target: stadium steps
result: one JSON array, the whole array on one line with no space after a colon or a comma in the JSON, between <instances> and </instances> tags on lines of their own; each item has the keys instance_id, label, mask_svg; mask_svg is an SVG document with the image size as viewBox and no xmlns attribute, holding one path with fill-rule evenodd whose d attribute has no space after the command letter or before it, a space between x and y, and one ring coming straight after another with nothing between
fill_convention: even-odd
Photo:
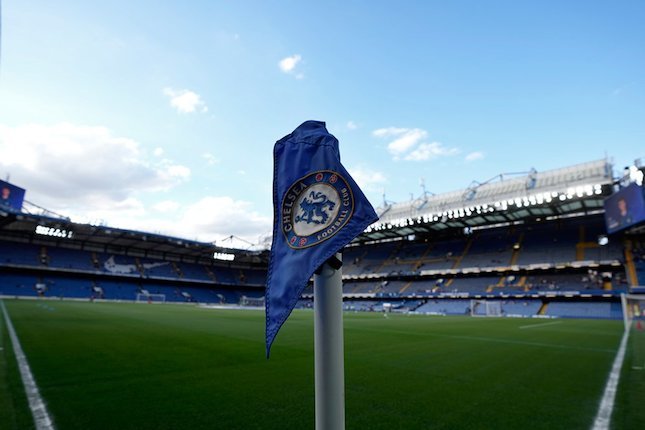
<instances>
[{"instance_id":1,"label":"stadium steps","mask_svg":"<svg viewBox=\"0 0 645 430\"><path fill-rule=\"evenodd\" d=\"M471 247L474 240L474 236L470 236L472 237L469 237L463 252L455 261L451 269L455 270L454 269L458 268L461 263L463 259L468 253ZM451 285L454 281L454 277L445 282L444 287L447 288L451 286Z\"/></svg>"},{"instance_id":2,"label":"stadium steps","mask_svg":"<svg viewBox=\"0 0 645 430\"><path fill-rule=\"evenodd\" d=\"M375 273L381 273L381 270L382 272L384 266L385 266L390 263L389 262L393 260L400 250L402 248L403 244L401 241L393 250L391 254L384 260L383 261L374 272Z\"/></svg>"},{"instance_id":3,"label":"stadium steps","mask_svg":"<svg viewBox=\"0 0 645 430\"><path fill-rule=\"evenodd\" d=\"M141 276L145 276L145 272L144 267L143 267L139 258L140 257L136 257L135 260L135 264L138 271L141 275Z\"/></svg>"},{"instance_id":4,"label":"stadium steps","mask_svg":"<svg viewBox=\"0 0 645 430\"><path fill-rule=\"evenodd\" d=\"M537 313L537 315L546 315L547 309L548 307L548 303L543 303Z\"/></svg>"},{"instance_id":5,"label":"stadium steps","mask_svg":"<svg viewBox=\"0 0 645 430\"><path fill-rule=\"evenodd\" d=\"M521 233L516 243L518 245L516 250L514 246L511 258L510 263L511 266L516 265L520 254L525 232L521 232Z\"/></svg>"},{"instance_id":6,"label":"stadium steps","mask_svg":"<svg viewBox=\"0 0 645 430\"><path fill-rule=\"evenodd\" d=\"M452 268L453 270L459 267L460 264L463 259L468 253L471 247L474 240L474 236L470 236L468 240L463 252L455 261ZM445 283L445 288L450 287L454 280L454 277L450 279Z\"/></svg>"},{"instance_id":7,"label":"stadium steps","mask_svg":"<svg viewBox=\"0 0 645 430\"><path fill-rule=\"evenodd\" d=\"M212 280L213 282L217 282L217 278L213 271L207 266L204 266L204 268L206 271L208 275Z\"/></svg>"},{"instance_id":8,"label":"stadium steps","mask_svg":"<svg viewBox=\"0 0 645 430\"><path fill-rule=\"evenodd\" d=\"M462 261L468 253L474 241L474 237L470 236L468 240L465 247L463 252L456 260L451 269L457 269L460 265Z\"/></svg>"},{"instance_id":9,"label":"stadium steps","mask_svg":"<svg viewBox=\"0 0 645 430\"><path fill-rule=\"evenodd\" d=\"M631 286L638 286L638 279L632 251L633 247L633 244L631 240L626 240L624 249L625 255L625 263L627 275L628 283Z\"/></svg>"},{"instance_id":10,"label":"stadium steps","mask_svg":"<svg viewBox=\"0 0 645 430\"><path fill-rule=\"evenodd\" d=\"M96 252L92 252L91 255L91 261L93 265L96 269L100 269L100 263L98 258Z\"/></svg>"},{"instance_id":11,"label":"stadium steps","mask_svg":"<svg viewBox=\"0 0 645 430\"><path fill-rule=\"evenodd\" d=\"M586 234L585 226L581 225L579 228L579 240L576 246L576 261L585 261L585 250L588 248L597 248L601 245L597 244L599 243L586 241Z\"/></svg>"},{"instance_id":12,"label":"stadium steps","mask_svg":"<svg viewBox=\"0 0 645 430\"><path fill-rule=\"evenodd\" d=\"M580 242L576 244L576 261L584 261L585 259L585 251L586 249L597 248L601 245L595 242Z\"/></svg>"},{"instance_id":13,"label":"stadium steps","mask_svg":"<svg viewBox=\"0 0 645 430\"><path fill-rule=\"evenodd\" d=\"M50 258L47 252L47 248L46 246L42 246L40 250L39 260L41 264L46 266L49 265Z\"/></svg>"},{"instance_id":14,"label":"stadium steps","mask_svg":"<svg viewBox=\"0 0 645 430\"><path fill-rule=\"evenodd\" d=\"M414 270L418 270L424 263L427 256L431 251L433 247L433 244L429 244L425 251L424 252L417 261L414 266ZM400 291L403 292L407 286L406 286Z\"/></svg>"},{"instance_id":15,"label":"stadium steps","mask_svg":"<svg viewBox=\"0 0 645 430\"><path fill-rule=\"evenodd\" d=\"M401 294L405 292L412 284L414 282L410 281L409 281L400 289L399 294Z\"/></svg>"},{"instance_id":16,"label":"stadium steps","mask_svg":"<svg viewBox=\"0 0 645 430\"><path fill-rule=\"evenodd\" d=\"M175 271L180 278L183 278L184 276L180 268L175 262L171 262L173 270Z\"/></svg>"}]
</instances>

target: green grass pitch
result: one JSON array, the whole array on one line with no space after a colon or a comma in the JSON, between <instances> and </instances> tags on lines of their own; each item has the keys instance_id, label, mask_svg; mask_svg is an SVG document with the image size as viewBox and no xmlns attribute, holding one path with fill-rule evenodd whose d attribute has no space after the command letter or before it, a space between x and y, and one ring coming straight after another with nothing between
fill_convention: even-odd
<instances>
[{"instance_id":1,"label":"green grass pitch","mask_svg":"<svg viewBox=\"0 0 645 430\"><path fill-rule=\"evenodd\" d=\"M6 306L57 429L305 429L314 427L313 312L295 311L278 336L269 361L264 358L264 312L258 311L212 310L193 306L5 300ZM623 331L620 321L512 319L392 315L386 319L381 314L345 313L346 422L348 429L590 429ZM23 430L32 425L6 328L2 319L0 331L0 428ZM637 370L637 358L630 344L617 399L614 428L631 429L645 422L642 405L645 370Z\"/></svg>"}]
</instances>

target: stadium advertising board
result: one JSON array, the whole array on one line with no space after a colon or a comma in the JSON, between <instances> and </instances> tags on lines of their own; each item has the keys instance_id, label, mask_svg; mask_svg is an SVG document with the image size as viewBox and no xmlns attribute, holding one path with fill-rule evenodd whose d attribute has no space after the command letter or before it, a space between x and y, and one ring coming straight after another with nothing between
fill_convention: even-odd
<instances>
[{"instance_id":1,"label":"stadium advertising board","mask_svg":"<svg viewBox=\"0 0 645 430\"><path fill-rule=\"evenodd\" d=\"M25 193L25 190L21 188L9 183L5 181L0 180L0 207L10 208L17 211L21 211Z\"/></svg>"},{"instance_id":2,"label":"stadium advertising board","mask_svg":"<svg viewBox=\"0 0 645 430\"><path fill-rule=\"evenodd\" d=\"M605 219L608 233L613 233L637 224L645 219L645 202L643 188L635 183L633 183L628 186L621 189L617 192L605 199L604 203L605 213Z\"/></svg>"}]
</instances>

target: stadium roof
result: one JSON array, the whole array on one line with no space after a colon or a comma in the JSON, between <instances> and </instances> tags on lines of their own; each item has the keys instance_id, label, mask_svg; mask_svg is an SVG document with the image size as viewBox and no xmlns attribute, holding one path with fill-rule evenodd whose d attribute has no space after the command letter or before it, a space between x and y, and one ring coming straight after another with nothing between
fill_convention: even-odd
<instances>
[{"instance_id":1,"label":"stadium roof","mask_svg":"<svg viewBox=\"0 0 645 430\"><path fill-rule=\"evenodd\" d=\"M266 259L261 257L261 253L220 247L210 243L189 240L162 235L96 225L75 223L66 218L17 212L0 207L0 240L10 240L28 243L51 244L68 248L110 253L118 253L136 256L156 258L166 258L194 262L212 262L214 254L235 256L235 262L258 263Z\"/></svg>"},{"instance_id":2,"label":"stadium roof","mask_svg":"<svg viewBox=\"0 0 645 430\"><path fill-rule=\"evenodd\" d=\"M611 193L611 187L614 181L612 174L612 165L606 158L572 166L543 172L532 171L519 177L505 178L503 174L482 183L475 181L466 189L435 195L427 195L412 201L381 206L377 211L380 216L379 222L369 227L357 240L361 242L371 240L395 239L411 235L436 232L452 228L476 228L482 226L516 222L521 220L541 217L545 218L581 214L586 214L602 211L604 198Z\"/></svg>"}]
</instances>

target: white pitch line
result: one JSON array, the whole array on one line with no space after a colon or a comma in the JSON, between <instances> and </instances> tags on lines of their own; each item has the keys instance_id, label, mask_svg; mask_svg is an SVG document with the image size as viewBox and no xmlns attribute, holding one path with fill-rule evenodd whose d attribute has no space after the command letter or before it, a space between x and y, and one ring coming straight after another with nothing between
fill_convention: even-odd
<instances>
[{"instance_id":1,"label":"white pitch line","mask_svg":"<svg viewBox=\"0 0 645 430\"><path fill-rule=\"evenodd\" d=\"M27 397L37 430L54 430L55 428L48 412L45 404L40 394L34 378L11 321L3 301L0 299L0 306L2 309L16 358Z\"/></svg>"},{"instance_id":2,"label":"white pitch line","mask_svg":"<svg viewBox=\"0 0 645 430\"><path fill-rule=\"evenodd\" d=\"M611 418L621 370L624 359L629 332L629 330L626 330L623 336L610 373L606 384L603 396L601 400L599 408L592 427L592 430L608 430L610 425Z\"/></svg>"},{"instance_id":3,"label":"white pitch line","mask_svg":"<svg viewBox=\"0 0 645 430\"><path fill-rule=\"evenodd\" d=\"M560 320L555 322L549 322L545 323L533 324L521 326L519 326L519 329L524 329L537 327L541 327L550 325L561 324Z\"/></svg>"}]
</instances>

